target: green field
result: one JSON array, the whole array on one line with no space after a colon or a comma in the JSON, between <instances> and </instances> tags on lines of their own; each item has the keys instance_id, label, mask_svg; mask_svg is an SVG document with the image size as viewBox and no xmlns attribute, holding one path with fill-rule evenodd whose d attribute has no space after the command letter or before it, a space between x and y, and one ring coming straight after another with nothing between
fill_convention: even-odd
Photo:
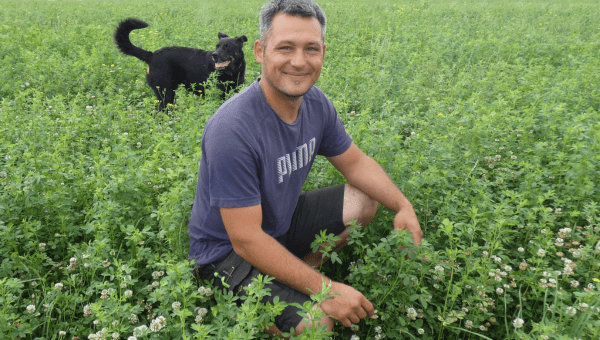
<instances>
[{"instance_id":1,"label":"green field","mask_svg":"<svg viewBox=\"0 0 600 340\"><path fill-rule=\"evenodd\" d=\"M393 214L381 207L371 226L353 236L353 243L321 269L333 279L352 284L376 305L379 319L362 320L354 332L339 325L328 336L317 330L303 338L418 339L595 339L600 338L600 7L595 0L340 1L319 1L328 16L325 63L318 86L330 97L354 142L383 166L413 204L425 235L423 245L414 248L408 235L391 235ZM118 22L132 16L151 24L132 35L133 43L150 51L172 44L213 50L219 30L231 36L246 35L247 85L259 75L260 68L252 56L252 42L258 38L258 12L263 1L126 1L3 1L0 20L0 339L195 339L250 339L264 337L261 326L270 321L275 308L254 302L264 292L258 282L250 298L237 308L231 297L214 290L211 298L204 295L206 282L195 282L189 270L187 224L194 197L204 124L221 103L215 90L200 98L180 91L170 115L156 113L155 96L145 84L145 63L119 53L111 38ZM324 159L317 158L305 190L341 183L345 180Z\"/></svg>"}]
</instances>

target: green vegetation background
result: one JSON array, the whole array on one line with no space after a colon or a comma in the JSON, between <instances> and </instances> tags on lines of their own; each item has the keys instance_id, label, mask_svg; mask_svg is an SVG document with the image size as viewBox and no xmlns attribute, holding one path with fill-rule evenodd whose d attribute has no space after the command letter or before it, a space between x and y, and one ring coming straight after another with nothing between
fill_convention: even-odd
<instances>
[{"instance_id":1,"label":"green vegetation background","mask_svg":"<svg viewBox=\"0 0 600 340\"><path fill-rule=\"evenodd\" d=\"M381 321L389 338L477 338L475 331L495 339L517 337L515 331L534 334L573 334L590 339L598 335L598 310L577 323L556 311L557 329L546 325L549 297L565 296L563 306L582 301L598 305L598 295L579 295L599 275L598 206L600 199L600 10L595 1L319 1L328 16L326 59L318 86L330 97L356 144L381 164L417 209L427 241L420 254L434 260L405 269L419 284L392 285L383 283L382 265L364 267L386 257L372 250L388 235L393 215L383 209L361 240L366 247L342 252L343 264L328 264L334 279L347 280L349 263L363 259L363 283L368 296L380 302ZM181 267L187 256L187 222L193 200L204 124L221 102L213 91L203 99L180 92L171 116L155 113L154 95L144 83L145 63L119 53L111 39L118 21L135 16L151 25L132 34L133 43L150 51L172 44L213 50L219 30L231 36L246 35L247 84L258 76L260 68L253 59L252 43L258 36L258 11L263 1L4 1L0 13L0 259L0 295L5 303L0 309L0 331L30 338L54 338L60 329L83 338L97 328L81 315L84 304L98 303L97 309L109 313L98 297L123 271L117 264L127 263L136 281L134 299L149 299L145 287L153 281L150 272ZM491 255L499 256L516 271L523 259L536 269L513 275L519 286L486 313L479 307L473 287L483 286L489 296L498 288L489 282L488 273L494 266ZM556 253L574 254L568 249L583 248L573 276L558 281L567 293L549 292L538 286L543 271L563 271L565 261ZM318 160L304 188L309 190L344 180L323 160ZM425 312L417 325L405 315L409 304L419 305ZM555 239L561 228L571 228L576 236L559 247ZM156 298L153 307L166 315L172 298ZM54 308L30 316L24 307L33 303L40 312L51 302ZM83 252L91 256L93 271L81 269ZM438 263L447 267L444 281L431 271ZM59 281L70 287L57 298L53 285ZM375 323L358 331L360 336L373 336ZM511 322L518 317L525 319L525 327L516 331ZM66 269L72 256L80 262L75 273ZM461 308L480 309L475 315L460 315ZM347 330L337 327L337 337L349 337ZM542 248L550 254L543 259L535 254ZM132 332L120 322L122 337ZM386 302L391 290L398 290L398 296ZM532 302L520 311L523 296ZM127 313L123 310L115 312L122 321ZM575 326L590 320L590 328ZM398 273L398 267L389 267L389 273Z\"/></svg>"}]
</instances>

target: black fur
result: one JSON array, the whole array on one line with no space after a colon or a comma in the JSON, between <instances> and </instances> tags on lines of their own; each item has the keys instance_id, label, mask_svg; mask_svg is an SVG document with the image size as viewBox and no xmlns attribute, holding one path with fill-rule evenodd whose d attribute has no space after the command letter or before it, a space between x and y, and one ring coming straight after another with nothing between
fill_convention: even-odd
<instances>
[{"instance_id":1,"label":"black fur","mask_svg":"<svg viewBox=\"0 0 600 340\"><path fill-rule=\"evenodd\" d=\"M154 52L147 51L132 44L128 36L132 30L148 27L146 22L130 17L119 24L114 35L114 40L117 46L123 54L136 57L148 64L148 69L146 77L148 86L152 88L160 102L159 109L163 109L169 104L173 104L175 91L181 83L189 90L193 89L196 94L204 94L204 82L209 78L210 74L218 69L219 73L217 77L219 90L223 91L223 96L232 89L234 89L245 82L245 69L246 65L243 50L243 43L247 41L246 36L231 38L219 31L218 35L219 39L215 51L208 51L186 47L173 46L162 48ZM228 60L230 64L224 65Z\"/></svg>"}]
</instances>

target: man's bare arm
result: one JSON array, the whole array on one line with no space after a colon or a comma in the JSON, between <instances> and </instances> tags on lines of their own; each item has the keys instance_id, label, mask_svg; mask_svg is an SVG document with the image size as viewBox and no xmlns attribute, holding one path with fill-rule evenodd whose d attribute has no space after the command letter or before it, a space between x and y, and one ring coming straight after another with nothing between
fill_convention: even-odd
<instances>
[{"instance_id":1,"label":"man's bare arm","mask_svg":"<svg viewBox=\"0 0 600 340\"><path fill-rule=\"evenodd\" d=\"M262 230L262 212L260 204L252 207L234 208L220 208L221 215L235 252L262 272L295 289L310 296L309 288L314 292L320 291L324 278L328 283L329 279L292 254L276 240Z\"/></svg>"},{"instance_id":2,"label":"man's bare arm","mask_svg":"<svg viewBox=\"0 0 600 340\"><path fill-rule=\"evenodd\" d=\"M308 289L315 293L321 290L323 279L330 283L329 279L292 254L276 240L262 230L262 212L260 204L252 207L234 208L220 208L221 215L235 252L263 273L273 277L280 282L307 295L312 294ZM332 282L331 291L340 294L333 299L325 301L321 307L326 314L331 315L338 320L345 326L349 327L353 323L357 323L364 317L374 315L374 308L371 302L366 299L364 295L350 286L337 282Z\"/></svg>"},{"instance_id":3,"label":"man's bare arm","mask_svg":"<svg viewBox=\"0 0 600 340\"><path fill-rule=\"evenodd\" d=\"M391 180L377 162L365 154L353 143L347 151L340 155L333 157L327 159L342 173L349 183L383 205L397 213L394 222L394 230L405 229L413 233L413 237L416 245L420 244L423 235L417 217L411 204L408 200Z\"/></svg>"}]
</instances>

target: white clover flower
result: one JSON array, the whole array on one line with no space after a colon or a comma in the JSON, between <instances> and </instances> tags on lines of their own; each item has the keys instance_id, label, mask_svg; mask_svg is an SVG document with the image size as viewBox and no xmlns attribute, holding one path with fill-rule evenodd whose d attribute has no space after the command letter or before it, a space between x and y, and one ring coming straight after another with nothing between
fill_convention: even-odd
<instances>
[{"instance_id":1,"label":"white clover flower","mask_svg":"<svg viewBox=\"0 0 600 340\"><path fill-rule=\"evenodd\" d=\"M138 318L136 314L131 314L129 318L130 323L133 324L137 323L138 322Z\"/></svg>"},{"instance_id":2,"label":"white clover flower","mask_svg":"<svg viewBox=\"0 0 600 340\"><path fill-rule=\"evenodd\" d=\"M60 283L56 283L54 286L54 290L58 291L63 290L61 289L65 286L63 284L59 282Z\"/></svg>"},{"instance_id":3,"label":"white clover flower","mask_svg":"<svg viewBox=\"0 0 600 340\"><path fill-rule=\"evenodd\" d=\"M359 330L359 326L355 324L351 324L351 331L356 332Z\"/></svg>"},{"instance_id":4,"label":"white clover flower","mask_svg":"<svg viewBox=\"0 0 600 340\"><path fill-rule=\"evenodd\" d=\"M520 318L517 318L513 320L513 326L518 329L522 327L524 324L524 320Z\"/></svg>"},{"instance_id":5,"label":"white clover flower","mask_svg":"<svg viewBox=\"0 0 600 340\"><path fill-rule=\"evenodd\" d=\"M152 320L150 324L150 330L153 332L158 332L163 329L166 325L166 318L163 316L158 316L158 317Z\"/></svg>"},{"instance_id":6,"label":"white clover flower","mask_svg":"<svg viewBox=\"0 0 600 340\"><path fill-rule=\"evenodd\" d=\"M566 309L566 313L570 316L575 316L577 313L577 309L571 306L568 306Z\"/></svg>"},{"instance_id":7,"label":"white clover flower","mask_svg":"<svg viewBox=\"0 0 600 340\"><path fill-rule=\"evenodd\" d=\"M137 337L133 336L130 336L126 339L129 340L138 340Z\"/></svg>"},{"instance_id":8,"label":"white clover flower","mask_svg":"<svg viewBox=\"0 0 600 340\"><path fill-rule=\"evenodd\" d=\"M470 320L466 320L465 322L465 326L467 329L471 329L473 326L473 322Z\"/></svg>"},{"instance_id":9,"label":"white clover flower","mask_svg":"<svg viewBox=\"0 0 600 340\"><path fill-rule=\"evenodd\" d=\"M85 317L87 317L93 313L91 306L91 304L88 304L83 307L84 318Z\"/></svg>"},{"instance_id":10,"label":"white clover flower","mask_svg":"<svg viewBox=\"0 0 600 340\"><path fill-rule=\"evenodd\" d=\"M212 295L212 291L211 288L207 288L207 287L202 286L198 288L198 292L200 295L207 296L207 297Z\"/></svg>"},{"instance_id":11,"label":"white clover flower","mask_svg":"<svg viewBox=\"0 0 600 340\"><path fill-rule=\"evenodd\" d=\"M127 297L131 297L133 293L132 290L127 290L124 292L124 296Z\"/></svg>"},{"instance_id":12,"label":"white clover flower","mask_svg":"<svg viewBox=\"0 0 600 340\"><path fill-rule=\"evenodd\" d=\"M419 328L417 331L419 335L420 334L421 335L425 333L425 330L423 328Z\"/></svg>"},{"instance_id":13,"label":"white clover flower","mask_svg":"<svg viewBox=\"0 0 600 340\"><path fill-rule=\"evenodd\" d=\"M554 244L559 247L563 246L564 244L564 239L559 237L555 239L555 243Z\"/></svg>"},{"instance_id":14,"label":"white clover flower","mask_svg":"<svg viewBox=\"0 0 600 340\"><path fill-rule=\"evenodd\" d=\"M573 279L570 283L573 288L577 288L580 284L578 281L574 280Z\"/></svg>"},{"instance_id":15,"label":"white clover flower","mask_svg":"<svg viewBox=\"0 0 600 340\"><path fill-rule=\"evenodd\" d=\"M195 320L195 321L197 324L201 324L203 320L203 316L199 315L196 315Z\"/></svg>"},{"instance_id":16,"label":"white clover flower","mask_svg":"<svg viewBox=\"0 0 600 340\"><path fill-rule=\"evenodd\" d=\"M574 275L574 272L571 266L570 265L566 265L564 268L563 273L564 276L567 276Z\"/></svg>"},{"instance_id":17,"label":"white clover flower","mask_svg":"<svg viewBox=\"0 0 600 340\"><path fill-rule=\"evenodd\" d=\"M350 339L351 340L360 340L359 336L358 336L355 334L353 334Z\"/></svg>"},{"instance_id":18,"label":"white clover flower","mask_svg":"<svg viewBox=\"0 0 600 340\"><path fill-rule=\"evenodd\" d=\"M558 233L558 236L561 238L566 239L570 238L572 231L572 229L570 228L561 228ZM558 212L558 209L557 210Z\"/></svg>"},{"instance_id":19,"label":"white clover flower","mask_svg":"<svg viewBox=\"0 0 600 340\"><path fill-rule=\"evenodd\" d=\"M545 257L546 253L547 252L543 249L538 249L537 254L540 257Z\"/></svg>"},{"instance_id":20,"label":"white clover flower","mask_svg":"<svg viewBox=\"0 0 600 340\"><path fill-rule=\"evenodd\" d=\"M524 252L526 250L522 247L519 247L517 250L520 252Z\"/></svg>"},{"instance_id":21,"label":"white clover flower","mask_svg":"<svg viewBox=\"0 0 600 340\"><path fill-rule=\"evenodd\" d=\"M199 315L203 317L208 313L206 312L208 312L206 308L202 307L203 308L199 308L198 311L198 315Z\"/></svg>"},{"instance_id":22,"label":"white clover flower","mask_svg":"<svg viewBox=\"0 0 600 340\"><path fill-rule=\"evenodd\" d=\"M26 308L27 312L31 314L35 312L36 308L35 305L28 305Z\"/></svg>"},{"instance_id":23,"label":"white clover flower","mask_svg":"<svg viewBox=\"0 0 600 340\"><path fill-rule=\"evenodd\" d=\"M444 271L444 267L440 265L436 265L438 266L435 266L434 271L439 273L443 273Z\"/></svg>"},{"instance_id":24,"label":"white clover flower","mask_svg":"<svg viewBox=\"0 0 600 340\"><path fill-rule=\"evenodd\" d=\"M45 250L46 244L47 243L39 243L39 245L38 245L40 249L41 250Z\"/></svg>"},{"instance_id":25,"label":"white clover flower","mask_svg":"<svg viewBox=\"0 0 600 340\"><path fill-rule=\"evenodd\" d=\"M523 260L519 266L519 268L521 271L525 271L527 269L528 265L526 261L527 260Z\"/></svg>"},{"instance_id":26,"label":"white clover flower","mask_svg":"<svg viewBox=\"0 0 600 340\"><path fill-rule=\"evenodd\" d=\"M114 332L112 335L112 339L115 340L119 339L120 335L118 332Z\"/></svg>"},{"instance_id":27,"label":"white clover flower","mask_svg":"<svg viewBox=\"0 0 600 340\"><path fill-rule=\"evenodd\" d=\"M66 331L62 330L58 332L59 337L63 337L66 336Z\"/></svg>"},{"instance_id":28,"label":"white clover flower","mask_svg":"<svg viewBox=\"0 0 600 340\"><path fill-rule=\"evenodd\" d=\"M416 310L412 307L409 307L407 310L407 317L411 320L415 320L418 314Z\"/></svg>"},{"instance_id":29,"label":"white clover flower","mask_svg":"<svg viewBox=\"0 0 600 340\"><path fill-rule=\"evenodd\" d=\"M178 301L176 301L172 303L172 308L177 311L178 310L182 309L181 308L181 303Z\"/></svg>"},{"instance_id":30,"label":"white clover flower","mask_svg":"<svg viewBox=\"0 0 600 340\"><path fill-rule=\"evenodd\" d=\"M153 281L151 285L153 288L158 288L160 285L161 284L157 281Z\"/></svg>"},{"instance_id":31,"label":"white clover flower","mask_svg":"<svg viewBox=\"0 0 600 340\"><path fill-rule=\"evenodd\" d=\"M133 335L136 337L140 337L144 336L147 332L148 328L146 325L142 325L137 327L133 329Z\"/></svg>"},{"instance_id":32,"label":"white clover flower","mask_svg":"<svg viewBox=\"0 0 600 340\"><path fill-rule=\"evenodd\" d=\"M503 288L498 288L497 287L496 292L498 295L502 295L504 292Z\"/></svg>"}]
</instances>

